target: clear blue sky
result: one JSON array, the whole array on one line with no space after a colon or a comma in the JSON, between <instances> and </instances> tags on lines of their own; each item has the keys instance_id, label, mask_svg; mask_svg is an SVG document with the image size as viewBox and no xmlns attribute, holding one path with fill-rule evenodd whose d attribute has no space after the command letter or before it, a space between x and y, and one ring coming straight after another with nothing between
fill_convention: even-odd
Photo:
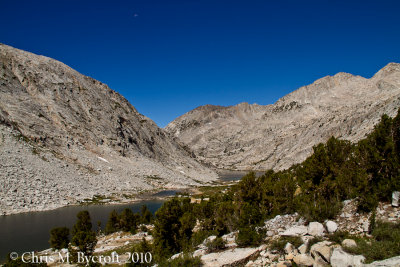
<instances>
[{"instance_id":1,"label":"clear blue sky","mask_svg":"<svg viewBox=\"0 0 400 267\"><path fill-rule=\"evenodd\" d=\"M286 94L321 77L342 71L369 77L389 62L400 62L400 1L330 1L204 0L177 0L88 1L62 0L42 1L0 0L0 42L22 49L54 58L63 62L82 73L104 82L127 98L140 112L149 117L162 127L175 118L192 109L204 104L233 105L242 102L270 104Z\"/></svg>"}]
</instances>

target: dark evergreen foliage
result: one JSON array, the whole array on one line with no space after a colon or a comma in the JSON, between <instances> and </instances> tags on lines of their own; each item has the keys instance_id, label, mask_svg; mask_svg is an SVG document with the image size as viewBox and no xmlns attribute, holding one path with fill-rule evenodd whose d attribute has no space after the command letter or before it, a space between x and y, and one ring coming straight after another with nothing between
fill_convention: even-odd
<instances>
[{"instance_id":1,"label":"dark evergreen foliage","mask_svg":"<svg viewBox=\"0 0 400 267\"><path fill-rule=\"evenodd\" d=\"M71 243L78 248L79 251L84 253L84 254L89 256L93 254L94 248L97 242L96 234L92 229L92 225L90 216L88 211L82 211L77 214L77 221L72 230L72 239ZM69 246L69 250L71 254L72 260L76 260L76 256L77 252L72 246Z\"/></svg>"},{"instance_id":2,"label":"dark evergreen foliage","mask_svg":"<svg viewBox=\"0 0 400 267\"><path fill-rule=\"evenodd\" d=\"M50 234L50 238L49 242L51 247L55 249L58 249L67 248L69 243L69 229L66 227L59 227L51 229Z\"/></svg>"}]
</instances>

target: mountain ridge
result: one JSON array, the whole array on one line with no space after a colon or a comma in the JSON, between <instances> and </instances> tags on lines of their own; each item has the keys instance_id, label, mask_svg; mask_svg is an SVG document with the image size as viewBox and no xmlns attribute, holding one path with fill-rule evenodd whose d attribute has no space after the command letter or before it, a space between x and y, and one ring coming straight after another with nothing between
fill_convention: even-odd
<instances>
[{"instance_id":1,"label":"mountain ridge","mask_svg":"<svg viewBox=\"0 0 400 267\"><path fill-rule=\"evenodd\" d=\"M35 205L44 201L43 189L35 188L34 181L49 182L61 192L52 194L52 200L57 206L93 198L96 195L129 194L158 189L183 187L211 182L217 178L217 174L192 158L190 152L175 141L163 130L158 127L152 120L141 114L122 96L103 83L81 74L63 63L44 56L40 56L5 45L0 45L0 118L3 149L0 153L0 160L4 167L0 179L6 186L0 193L0 208L2 212L27 211L36 209ZM38 190L38 196L32 194L33 204L25 196L29 187L23 185L30 182L33 184L33 191ZM69 183L70 176L78 177L75 185L68 189L64 185ZM15 191L15 180L25 190ZM36 154L32 156L22 155L30 150ZM55 173L55 177L47 177L49 173ZM72 196L67 190L73 190ZM20 144L23 140L27 145ZM63 199L68 195L68 200ZM12 198L16 199L14 204Z\"/></svg>"},{"instance_id":2,"label":"mountain ridge","mask_svg":"<svg viewBox=\"0 0 400 267\"><path fill-rule=\"evenodd\" d=\"M305 159L312 152L312 146L320 142L325 142L330 136L341 137L355 142L372 130L374 124L378 122L381 115L385 113L393 116L400 105L400 63L389 63L369 79L343 72L323 77L310 84L299 88L277 100L274 104L264 105L242 103L232 106L220 108L197 108L179 117L167 125L165 129L183 143L189 146L200 160L217 168L244 170L284 169Z\"/></svg>"}]
</instances>

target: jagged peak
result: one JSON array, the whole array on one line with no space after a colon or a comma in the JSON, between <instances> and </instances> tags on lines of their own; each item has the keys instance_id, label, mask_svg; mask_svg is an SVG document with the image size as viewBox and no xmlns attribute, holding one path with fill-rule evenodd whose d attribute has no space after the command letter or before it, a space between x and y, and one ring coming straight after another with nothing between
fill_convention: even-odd
<instances>
[{"instance_id":1,"label":"jagged peak","mask_svg":"<svg viewBox=\"0 0 400 267\"><path fill-rule=\"evenodd\" d=\"M374 78L381 78L389 75L395 72L400 72L400 65L399 63L391 62L377 72L373 77Z\"/></svg>"},{"instance_id":2,"label":"jagged peak","mask_svg":"<svg viewBox=\"0 0 400 267\"><path fill-rule=\"evenodd\" d=\"M312 83L308 85L303 86L279 99L275 104L280 104L284 103L288 101L297 101L297 98L305 92L314 92L316 93L328 90L335 87L340 85L340 84L349 82L350 80L357 79L366 79L364 77L345 72L339 72L334 75L328 75L316 80Z\"/></svg>"},{"instance_id":3,"label":"jagged peak","mask_svg":"<svg viewBox=\"0 0 400 267\"><path fill-rule=\"evenodd\" d=\"M319 84L328 82L333 80L334 81L338 81L338 82L356 77L355 75L345 72L340 72L336 74L332 76L333 75L328 75L316 80L311 84L307 86L304 87L306 87L314 85L319 85ZM300 89L303 87L299 88Z\"/></svg>"},{"instance_id":4,"label":"jagged peak","mask_svg":"<svg viewBox=\"0 0 400 267\"><path fill-rule=\"evenodd\" d=\"M203 105L196 108L191 111L211 111L224 108L226 107L219 105L205 104L207 105Z\"/></svg>"}]
</instances>

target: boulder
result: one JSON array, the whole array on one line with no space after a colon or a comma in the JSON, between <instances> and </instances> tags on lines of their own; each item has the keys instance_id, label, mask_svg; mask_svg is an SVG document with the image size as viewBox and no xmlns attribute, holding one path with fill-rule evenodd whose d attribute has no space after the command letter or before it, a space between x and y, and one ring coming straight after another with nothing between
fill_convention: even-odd
<instances>
[{"instance_id":1,"label":"boulder","mask_svg":"<svg viewBox=\"0 0 400 267\"><path fill-rule=\"evenodd\" d=\"M193 255L194 257L201 256L205 255L207 253L207 249L199 249L195 251L194 250Z\"/></svg>"},{"instance_id":2,"label":"boulder","mask_svg":"<svg viewBox=\"0 0 400 267\"><path fill-rule=\"evenodd\" d=\"M398 191L394 191L392 194L392 206L396 207L400 206L399 205L400 192Z\"/></svg>"},{"instance_id":3,"label":"boulder","mask_svg":"<svg viewBox=\"0 0 400 267\"><path fill-rule=\"evenodd\" d=\"M286 254L290 254L293 253L296 248L291 243L287 243L284 248L284 250Z\"/></svg>"},{"instance_id":4,"label":"boulder","mask_svg":"<svg viewBox=\"0 0 400 267\"><path fill-rule=\"evenodd\" d=\"M274 266L279 267L285 267L292 266L291 262L287 261L283 261L279 262Z\"/></svg>"},{"instance_id":5,"label":"boulder","mask_svg":"<svg viewBox=\"0 0 400 267\"><path fill-rule=\"evenodd\" d=\"M391 258L380 261L376 261L369 264L363 265L366 267L389 267L400 266L400 256L396 256L396 257Z\"/></svg>"},{"instance_id":6,"label":"boulder","mask_svg":"<svg viewBox=\"0 0 400 267\"><path fill-rule=\"evenodd\" d=\"M222 236L222 238L226 243L226 247L228 248L232 247L236 247L237 245L235 241L236 241L236 234L237 233L233 232Z\"/></svg>"},{"instance_id":7,"label":"boulder","mask_svg":"<svg viewBox=\"0 0 400 267\"><path fill-rule=\"evenodd\" d=\"M307 228L306 226L293 226L285 231L280 235L285 236L301 236L307 234L308 229Z\"/></svg>"},{"instance_id":8,"label":"boulder","mask_svg":"<svg viewBox=\"0 0 400 267\"><path fill-rule=\"evenodd\" d=\"M314 262L314 259L310 256L306 254L299 254L294 257L293 260L297 265L306 266L313 266Z\"/></svg>"},{"instance_id":9,"label":"boulder","mask_svg":"<svg viewBox=\"0 0 400 267\"><path fill-rule=\"evenodd\" d=\"M268 258L272 261L278 261L280 256L279 254L276 254L268 252L266 256Z\"/></svg>"},{"instance_id":10,"label":"boulder","mask_svg":"<svg viewBox=\"0 0 400 267\"><path fill-rule=\"evenodd\" d=\"M336 222L332 221L330 221L330 220L326 222L326 226L327 230L329 233L333 233L336 232L337 228L338 230L338 226Z\"/></svg>"},{"instance_id":11,"label":"boulder","mask_svg":"<svg viewBox=\"0 0 400 267\"><path fill-rule=\"evenodd\" d=\"M292 260L294 258L294 254L292 253L287 254L285 256L285 260L288 261Z\"/></svg>"},{"instance_id":12,"label":"boulder","mask_svg":"<svg viewBox=\"0 0 400 267\"><path fill-rule=\"evenodd\" d=\"M334 249L331 258L330 262L332 267L341 267L346 266L359 267L363 266L363 262L365 261L365 257L361 255L352 255L345 252L343 250L341 247Z\"/></svg>"},{"instance_id":13,"label":"boulder","mask_svg":"<svg viewBox=\"0 0 400 267\"><path fill-rule=\"evenodd\" d=\"M344 239L342 242L342 246L345 247L350 247L348 248L355 247L357 246L357 243L352 239Z\"/></svg>"},{"instance_id":14,"label":"boulder","mask_svg":"<svg viewBox=\"0 0 400 267\"><path fill-rule=\"evenodd\" d=\"M303 244L298 248L299 253L301 254L305 254L307 250L307 245Z\"/></svg>"},{"instance_id":15,"label":"boulder","mask_svg":"<svg viewBox=\"0 0 400 267\"><path fill-rule=\"evenodd\" d=\"M308 229L307 231L309 235L316 236L321 236L323 235L325 231L324 227L321 223L317 222L313 222L309 223Z\"/></svg>"},{"instance_id":16,"label":"boulder","mask_svg":"<svg viewBox=\"0 0 400 267\"><path fill-rule=\"evenodd\" d=\"M332 243L328 241L323 241L315 244L310 248L310 253L313 258L317 261L317 260L322 263L329 263L331 258L333 248L331 247Z\"/></svg>"},{"instance_id":17,"label":"boulder","mask_svg":"<svg viewBox=\"0 0 400 267\"><path fill-rule=\"evenodd\" d=\"M205 266L218 266L231 265L233 266L241 264L247 263L249 259L259 253L258 248L235 248L220 252L212 253L204 255L201 258Z\"/></svg>"}]
</instances>

